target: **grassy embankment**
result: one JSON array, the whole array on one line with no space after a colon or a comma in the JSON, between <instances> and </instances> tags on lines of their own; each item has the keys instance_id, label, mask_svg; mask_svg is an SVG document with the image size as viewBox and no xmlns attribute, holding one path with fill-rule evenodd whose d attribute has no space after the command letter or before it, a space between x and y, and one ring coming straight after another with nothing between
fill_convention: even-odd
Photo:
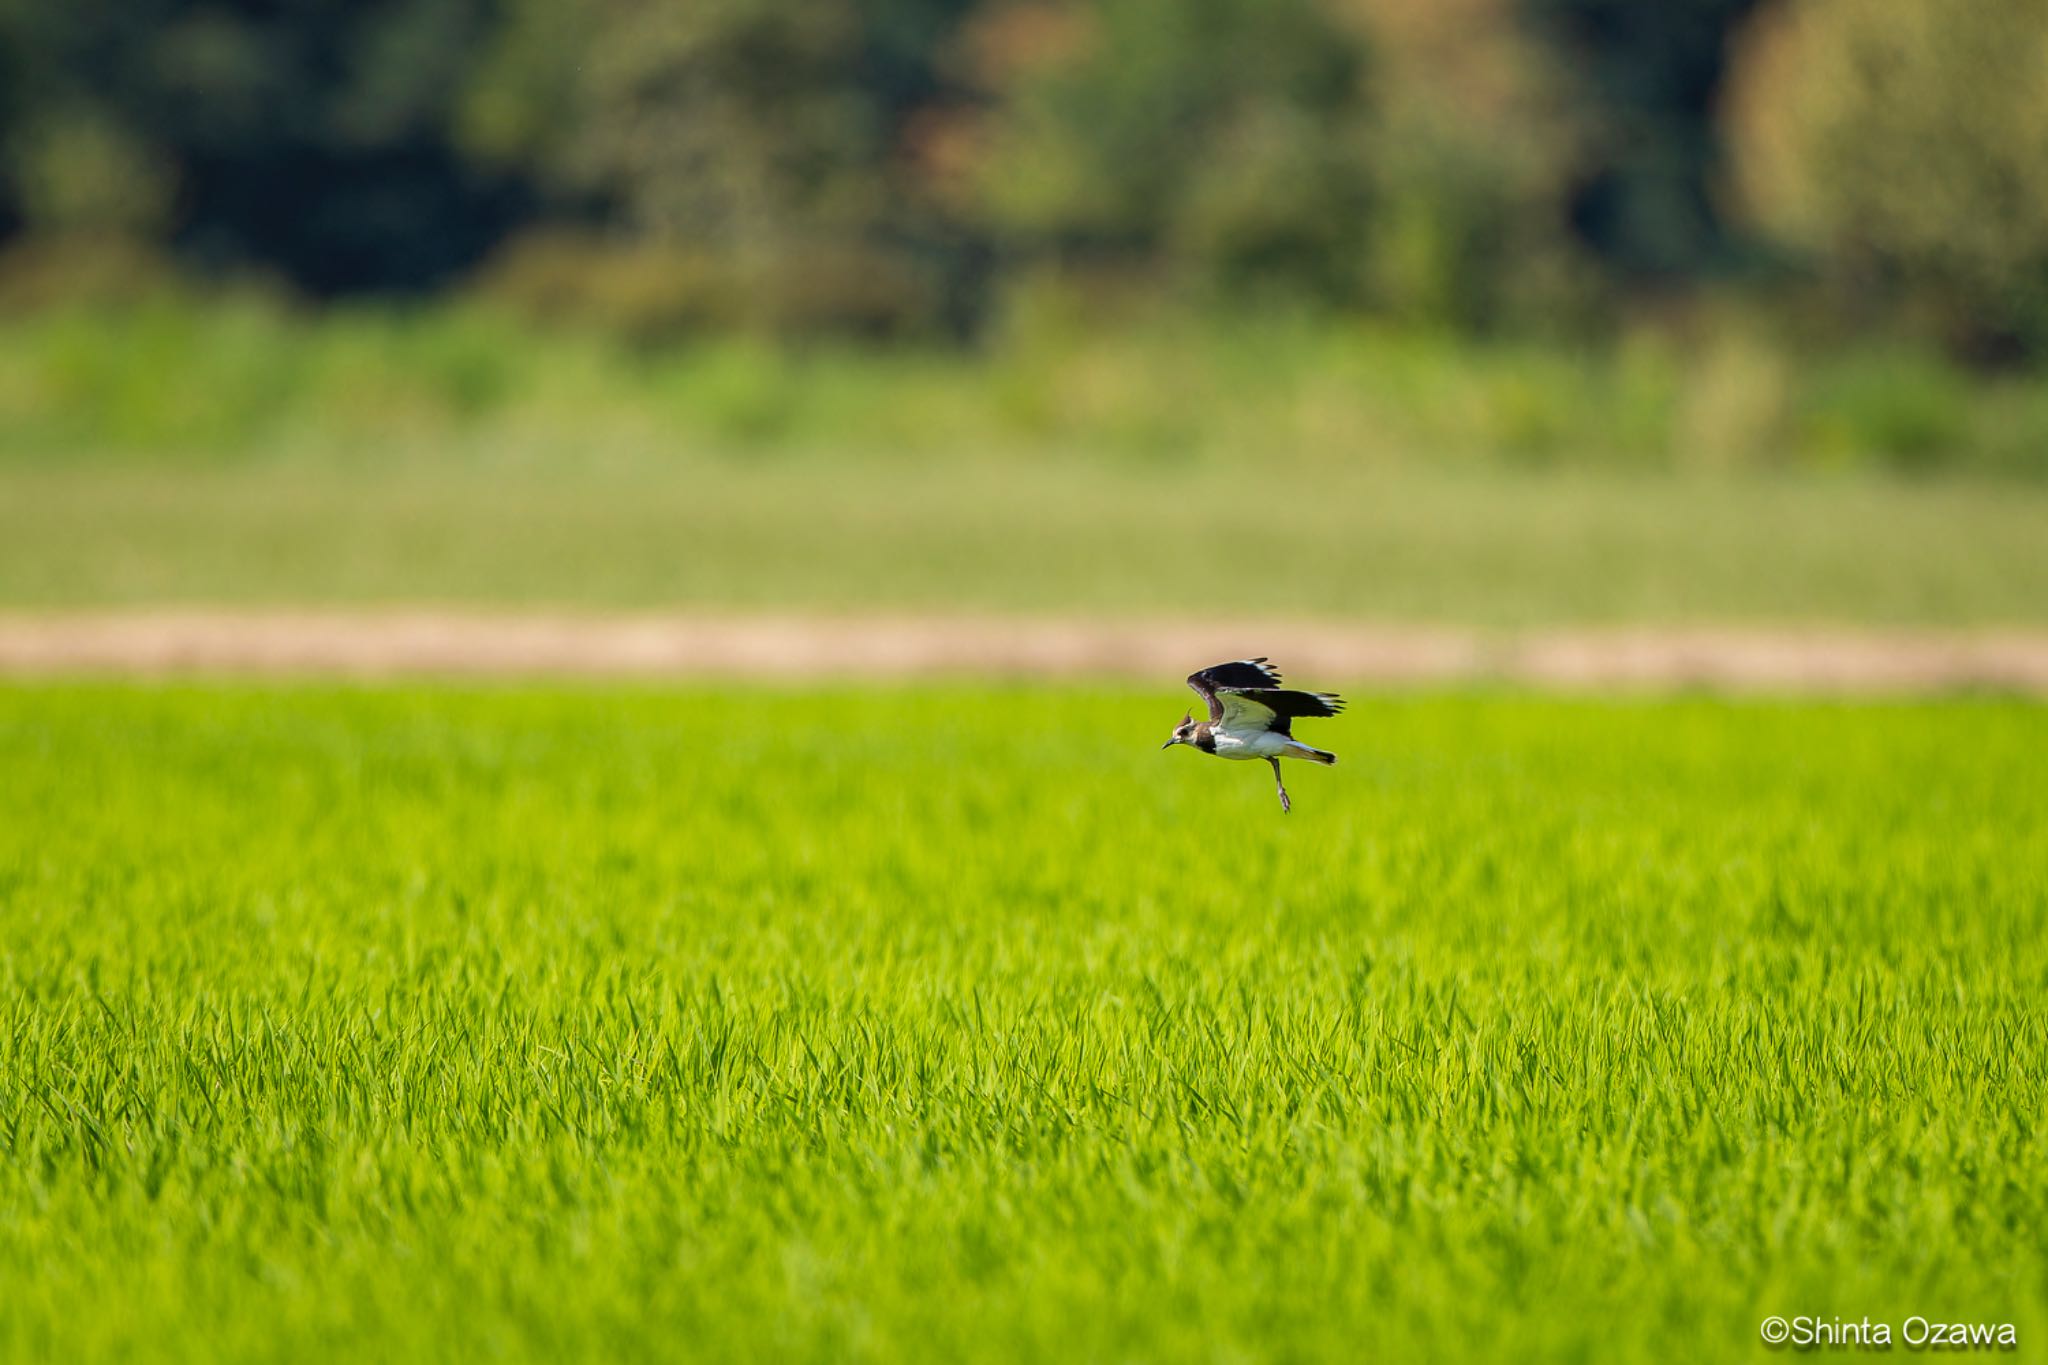
<instances>
[{"instance_id":1,"label":"grassy embankment","mask_svg":"<svg viewBox=\"0 0 2048 1365\"><path fill-rule=\"evenodd\" d=\"M1275 324L1243 332L1023 333L977 354L713 344L651 349L519 329L475 311L294 317L257 305L197 309L168 304L123 313L18 319L0 330L0 605L18 608L260 603L983 609L1117 614L1182 611L1198 601L1245 613L1491 623L1718 620L2037 625L2047 616L2048 387L2023 377L1972 380L1928 360L1879 352L1817 360L1730 339L1690 351L1650 339L1591 352ZM1259 571L1218 573L1221 556Z\"/></svg>"}]
</instances>

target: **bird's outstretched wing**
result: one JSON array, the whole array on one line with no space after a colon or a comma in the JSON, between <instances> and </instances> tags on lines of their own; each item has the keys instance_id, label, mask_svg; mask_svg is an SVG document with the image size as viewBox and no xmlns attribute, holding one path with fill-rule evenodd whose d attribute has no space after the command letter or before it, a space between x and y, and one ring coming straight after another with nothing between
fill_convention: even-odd
<instances>
[{"instance_id":1,"label":"bird's outstretched wing","mask_svg":"<svg viewBox=\"0 0 2048 1365\"><path fill-rule=\"evenodd\" d=\"M1224 709L1217 694L1224 689L1276 689L1282 681L1280 673L1270 666L1264 656L1255 659L1232 661L1201 669L1187 678L1187 685L1203 698L1208 706L1212 723L1223 719Z\"/></svg>"},{"instance_id":2,"label":"bird's outstretched wing","mask_svg":"<svg viewBox=\"0 0 2048 1365\"><path fill-rule=\"evenodd\" d=\"M1292 719L1334 717L1345 707L1342 698L1332 694L1273 688L1223 688L1216 691L1216 703L1220 712L1211 719L1221 722L1225 730L1269 730L1289 735Z\"/></svg>"}]
</instances>

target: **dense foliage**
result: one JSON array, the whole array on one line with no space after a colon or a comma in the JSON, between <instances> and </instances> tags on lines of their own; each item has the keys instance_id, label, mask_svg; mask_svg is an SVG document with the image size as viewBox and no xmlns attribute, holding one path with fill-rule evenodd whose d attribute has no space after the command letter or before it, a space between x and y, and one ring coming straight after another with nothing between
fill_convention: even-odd
<instances>
[{"instance_id":1,"label":"dense foliage","mask_svg":"<svg viewBox=\"0 0 2048 1365\"><path fill-rule=\"evenodd\" d=\"M1835 287L1905 304L1950 339L2036 349L2048 338L2048 79L2048 8L2029 0L1987 0L1959 10L1912 0L1807 0L1768 15L1748 38L1742 76L1731 97L1735 143L1747 205L1759 222L1809 256Z\"/></svg>"},{"instance_id":2,"label":"dense foliage","mask_svg":"<svg viewBox=\"0 0 2048 1365\"><path fill-rule=\"evenodd\" d=\"M1956 341L2034 340L2042 334L2047 168L2033 143L2037 22L2021 2L1949 7L1932 0L1705 0L1653 5L1586 0L726 0L680 6L652 0L322 0L283 8L253 0L0 0L0 231L19 259L0 258L0 303L72 271L104 284L107 269L49 249L50 238L87 238L103 253L166 248L181 269L267 276L316 295L431 289L471 279L528 310L644 335L716 328L969 333L1032 281L1065 276L1103 304L1136 291L1258 303L1277 297L1461 328L1573 326L1764 266L1872 284L1863 301ZM1909 92L1872 73L1894 49Z\"/></svg>"}]
</instances>

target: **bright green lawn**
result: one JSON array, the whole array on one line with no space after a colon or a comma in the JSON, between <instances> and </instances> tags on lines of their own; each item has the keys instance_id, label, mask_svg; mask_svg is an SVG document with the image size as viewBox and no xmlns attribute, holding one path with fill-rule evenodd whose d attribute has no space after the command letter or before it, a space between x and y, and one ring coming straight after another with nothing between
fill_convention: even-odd
<instances>
[{"instance_id":1,"label":"bright green lawn","mask_svg":"<svg viewBox=\"0 0 2048 1365\"><path fill-rule=\"evenodd\" d=\"M2013 1320L2026 1356L2048 1337L2048 710L2009 701L1874 706L1575 702L1499 696L1367 700L1316 733L1344 763L1292 772L1296 813L1281 817L1263 771L1157 749L1183 698L954 691L795 694L50 687L0 693L0 1354L44 1360L1756 1360L1765 1313Z\"/></svg>"},{"instance_id":2,"label":"bright green lawn","mask_svg":"<svg viewBox=\"0 0 2048 1365\"><path fill-rule=\"evenodd\" d=\"M859 456L701 460L554 447L469 461L440 451L410 463L339 467L331 460L154 471L96 467L0 470L0 609L198 604L472 604L510 607L1008 611L1133 615L1195 612L1508 625L1568 622L1834 622L1919 625L2048 624L2048 485L1959 479L1916 482L1871 475L1706 478L1656 474L1310 468L1267 482L1268 461L1143 468L1055 457L922 462Z\"/></svg>"}]
</instances>

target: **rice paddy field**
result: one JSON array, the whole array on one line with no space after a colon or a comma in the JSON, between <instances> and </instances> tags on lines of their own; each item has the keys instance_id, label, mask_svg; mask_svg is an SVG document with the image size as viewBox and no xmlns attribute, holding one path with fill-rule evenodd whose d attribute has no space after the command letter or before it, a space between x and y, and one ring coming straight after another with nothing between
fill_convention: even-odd
<instances>
[{"instance_id":1,"label":"rice paddy field","mask_svg":"<svg viewBox=\"0 0 2048 1365\"><path fill-rule=\"evenodd\" d=\"M2011 1324L2023 1358L2048 1338L2048 710L1997 698L1885 703L1570 700L1501 693L1366 696L1315 734L1343 763L1289 771L1296 811L1282 818L1264 768L1157 750L1186 696L1068 689L676 690L39 683L0 689L0 1356L24 1360L1528 1361L1756 1359L1767 1316Z\"/></svg>"}]
</instances>

